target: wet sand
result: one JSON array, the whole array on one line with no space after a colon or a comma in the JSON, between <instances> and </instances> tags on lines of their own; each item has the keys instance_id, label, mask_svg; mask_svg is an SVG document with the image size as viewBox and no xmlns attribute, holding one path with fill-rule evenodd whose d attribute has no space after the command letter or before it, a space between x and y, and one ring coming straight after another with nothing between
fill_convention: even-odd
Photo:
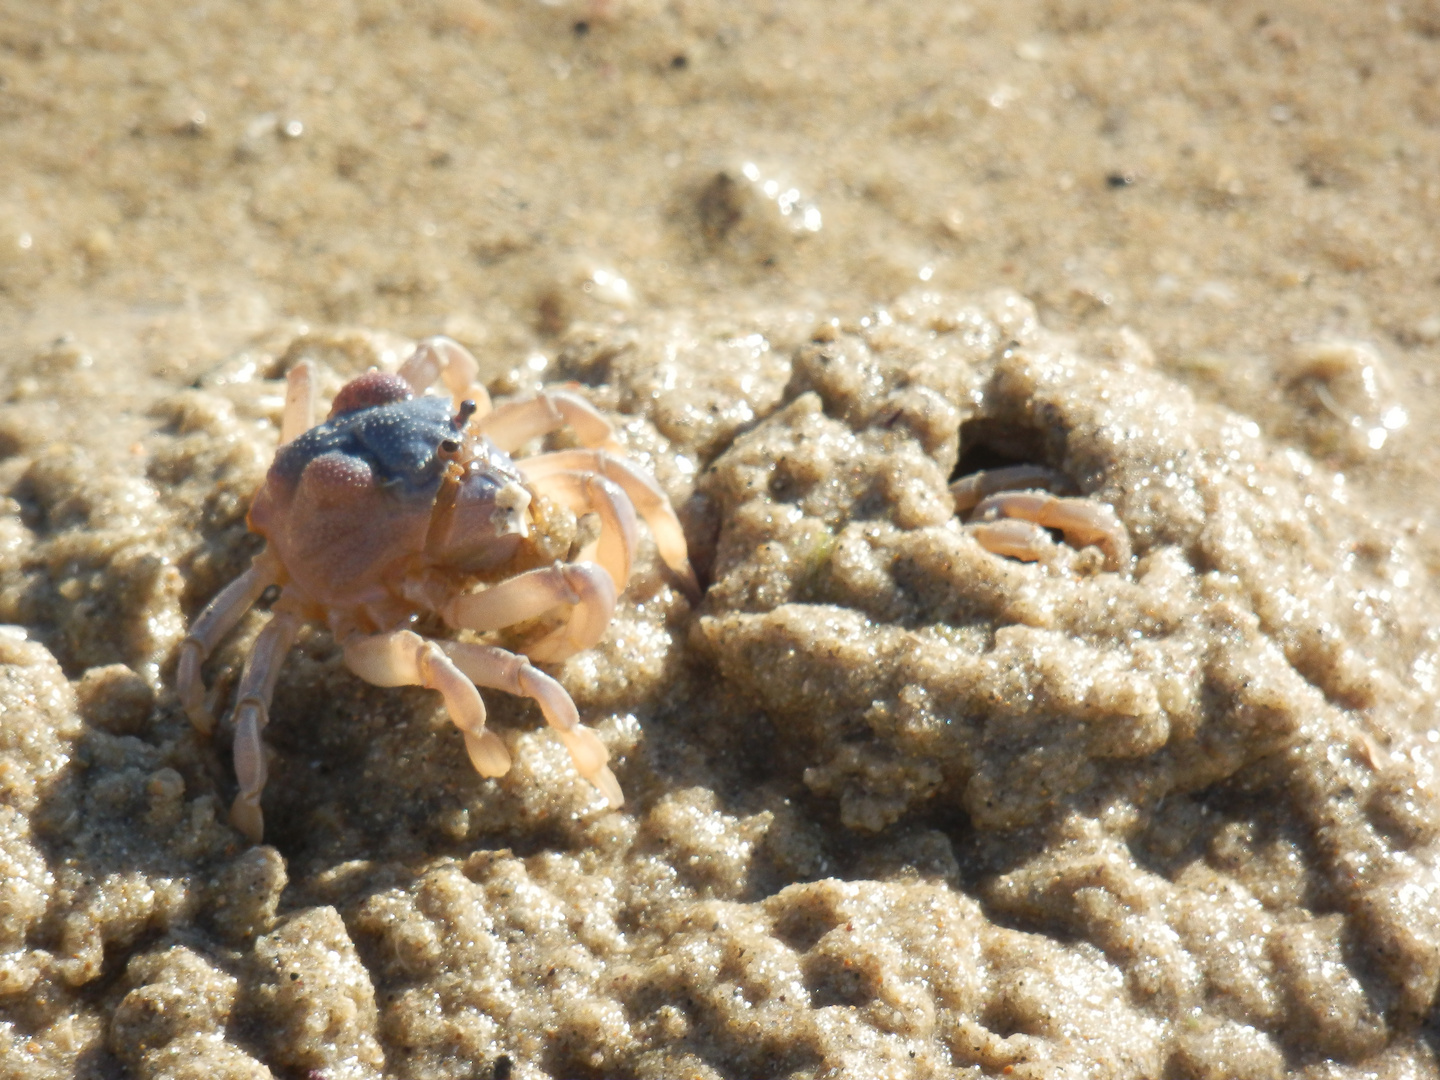
<instances>
[{"instance_id":1,"label":"wet sand","mask_svg":"<svg viewBox=\"0 0 1440 1080\"><path fill-rule=\"evenodd\" d=\"M1440 19L1432 5L836 4L481 3L294 5L25 4L0 16L0 667L0 1063L13 1076L356 1076L1431 1076L1440 961L1436 709L1436 361L1440 356ZM708 596L693 608L645 546L608 639L555 671L609 748L628 803L609 813L526 703L486 695L517 766L500 781L480 780L432 694L360 684L323 631L304 634L276 690L266 846L251 849L224 821L234 790L227 726L206 740L182 716L170 684L184 625L255 553L243 516L274 450L285 370L313 359L325 393L438 331L469 344L497 395L575 379L677 505ZM1057 542L1037 564L995 557L954 516L945 483L956 474L1015 461L1047 465L1124 520L1137 557L1123 566ZM205 669L223 696L266 616L256 611Z\"/></svg>"}]
</instances>

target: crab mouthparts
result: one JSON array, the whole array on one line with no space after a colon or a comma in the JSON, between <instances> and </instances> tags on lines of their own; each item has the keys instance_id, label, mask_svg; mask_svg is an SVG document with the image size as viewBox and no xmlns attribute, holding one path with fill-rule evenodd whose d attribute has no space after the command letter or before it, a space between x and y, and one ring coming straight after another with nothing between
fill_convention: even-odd
<instances>
[{"instance_id":1,"label":"crab mouthparts","mask_svg":"<svg viewBox=\"0 0 1440 1080\"><path fill-rule=\"evenodd\" d=\"M532 500L531 493L518 482L510 481L497 492L495 498L495 508L490 518L498 537L516 533L521 539L528 537L529 528L526 511Z\"/></svg>"}]
</instances>

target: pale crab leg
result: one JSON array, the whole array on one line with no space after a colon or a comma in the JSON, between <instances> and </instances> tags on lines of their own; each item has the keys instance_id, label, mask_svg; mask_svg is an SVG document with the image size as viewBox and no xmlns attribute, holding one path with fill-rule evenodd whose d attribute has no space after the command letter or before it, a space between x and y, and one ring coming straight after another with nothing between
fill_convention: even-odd
<instances>
[{"instance_id":1,"label":"pale crab leg","mask_svg":"<svg viewBox=\"0 0 1440 1080\"><path fill-rule=\"evenodd\" d=\"M1048 562L1057 554L1058 548L1048 532L1037 524L1020 519L1001 519L971 523L966 528L985 550L993 554L1028 562Z\"/></svg>"},{"instance_id":2,"label":"pale crab leg","mask_svg":"<svg viewBox=\"0 0 1440 1080\"><path fill-rule=\"evenodd\" d=\"M475 424L475 429L506 452L514 452L530 440L570 426L583 446L608 450L623 455L623 447L616 441L612 426L587 400L570 390L549 387L531 397L501 404Z\"/></svg>"},{"instance_id":3,"label":"pale crab leg","mask_svg":"<svg viewBox=\"0 0 1440 1080\"><path fill-rule=\"evenodd\" d=\"M1081 498L1060 498L1041 492L1009 492L988 496L976 505L971 521L977 521L977 537L988 547L985 536L989 535L999 541L1001 535L993 527L1001 524L998 519L1016 519L1042 527L1061 530L1071 547L1081 548L1093 544L1099 546L1106 556L1105 569L1116 571L1128 566L1131 560L1131 550L1128 532L1113 508L1106 504ZM1005 533L1004 543L1021 546L1019 531L1011 529ZM992 527L988 534L981 532L987 525Z\"/></svg>"},{"instance_id":4,"label":"pale crab leg","mask_svg":"<svg viewBox=\"0 0 1440 1080\"><path fill-rule=\"evenodd\" d=\"M315 425L316 407L316 388L314 383L313 366L309 360L302 360L291 367L288 373L285 402L281 428L280 445L287 444Z\"/></svg>"},{"instance_id":5,"label":"pale crab leg","mask_svg":"<svg viewBox=\"0 0 1440 1080\"><path fill-rule=\"evenodd\" d=\"M606 632L615 607L618 592L608 573L594 562L566 563L557 562L551 566L533 570L495 584L481 592L458 596L441 608L440 615L449 626L484 632L501 629L543 614L562 605L571 606L566 621L550 633L525 646L523 652L536 661L557 662L596 645Z\"/></svg>"},{"instance_id":6,"label":"pale crab leg","mask_svg":"<svg viewBox=\"0 0 1440 1080\"><path fill-rule=\"evenodd\" d=\"M570 449L539 455L516 462L526 481L534 481L561 472L583 472L598 475L620 487L649 528L662 560L680 579L688 595L694 598L699 597L699 587L689 561L686 539L671 502L655 480L628 460L602 450L588 449Z\"/></svg>"},{"instance_id":7,"label":"pale crab leg","mask_svg":"<svg viewBox=\"0 0 1440 1080\"><path fill-rule=\"evenodd\" d=\"M460 343L446 336L432 336L419 342L414 351L397 372L418 394L440 379L456 404L469 399L476 404L476 416L484 416L492 410L491 400L485 387L478 382L479 365L473 355Z\"/></svg>"},{"instance_id":8,"label":"pale crab leg","mask_svg":"<svg viewBox=\"0 0 1440 1080\"><path fill-rule=\"evenodd\" d=\"M471 763L481 776L498 777L509 771L511 760L503 741L485 728L486 710L476 687L436 644L407 629L383 634L352 638L345 643L343 653L346 664L352 672L371 684L384 687L416 685L440 691L452 722L461 731Z\"/></svg>"},{"instance_id":9,"label":"pale crab leg","mask_svg":"<svg viewBox=\"0 0 1440 1080\"><path fill-rule=\"evenodd\" d=\"M634 508L625 492L613 482L592 473L578 472L555 472L535 479L529 485L534 492L554 499L578 515L594 511L600 516L601 526L593 557L611 576L618 594L624 591L629 579L634 550L638 543L638 526ZM592 553L588 548L579 554L578 562L592 559Z\"/></svg>"},{"instance_id":10,"label":"pale crab leg","mask_svg":"<svg viewBox=\"0 0 1440 1080\"><path fill-rule=\"evenodd\" d=\"M965 515L987 496L1007 491L1042 490L1059 495L1075 494L1075 484L1064 474L1047 466L1032 464L1020 464L975 472L962 477L950 484L950 490L955 499L957 513Z\"/></svg>"},{"instance_id":11,"label":"pale crab leg","mask_svg":"<svg viewBox=\"0 0 1440 1080\"><path fill-rule=\"evenodd\" d=\"M259 634L247 658L240 682L234 716L233 759L239 791L230 813L230 822L254 843L260 843L263 837L263 818L260 801L268 773L261 734L268 723L268 709L284 659L294 640L302 621L300 617L288 612L277 612Z\"/></svg>"},{"instance_id":12,"label":"pale crab leg","mask_svg":"<svg viewBox=\"0 0 1440 1080\"><path fill-rule=\"evenodd\" d=\"M609 752L595 732L581 725L573 701L560 683L532 666L525 657L500 648L465 642L444 641L437 643L468 678L478 685L495 688L536 701L550 726L566 747L579 774L598 789L613 809L623 805L623 793L613 773L608 767Z\"/></svg>"},{"instance_id":13,"label":"pale crab leg","mask_svg":"<svg viewBox=\"0 0 1440 1080\"><path fill-rule=\"evenodd\" d=\"M214 597L192 624L179 650L176 680L177 695L192 724L205 735L213 730L215 719L204 702L205 690L201 675L201 666L215 647L233 628L267 588L278 581L280 570L277 562L263 554L254 559L251 566Z\"/></svg>"}]
</instances>

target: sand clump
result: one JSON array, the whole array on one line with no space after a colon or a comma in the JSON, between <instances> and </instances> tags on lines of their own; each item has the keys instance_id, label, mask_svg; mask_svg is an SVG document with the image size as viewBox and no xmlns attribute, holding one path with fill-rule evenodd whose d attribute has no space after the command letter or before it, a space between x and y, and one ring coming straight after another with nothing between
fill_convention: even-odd
<instances>
[{"instance_id":1,"label":"sand clump","mask_svg":"<svg viewBox=\"0 0 1440 1080\"><path fill-rule=\"evenodd\" d=\"M264 1077L689 1076L1353 1077L1438 1075L1428 1041L1440 968L1435 593L1404 535L1375 523L1343 478L1160 375L1133 334L1099 357L1042 328L1029 302L1007 291L964 300L921 291L859 318L763 313L748 322L651 316L570 330L544 376L577 379L677 504L708 592L693 611L645 545L607 641L557 671L609 748L628 803L608 813L526 702L488 695L516 767L498 782L479 779L433 694L370 688L347 674L327 634L307 630L281 678L268 737L276 753L265 804L271 846L247 849L221 813L234 792L225 725L208 741L185 721L168 682L184 622L254 553L242 514L273 450L284 369L304 356L320 361L328 389L372 363L394 364L397 342L373 332L277 329L186 391L140 387L116 454L78 419L36 435L34 394L0 405L0 511L0 803L0 1076ZM1136 559L1112 573L1098 550L1055 545L1047 560L1025 564L991 555L956 518L946 484L957 474L1014 461L1050 466L1125 520ZM206 668L222 696L266 615L254 611ZM492 353L481 356L499 393L538 385L540 370ZM87 385L64 364L37 367L51 390L84 400Z\"/></svg>"}]
</instances>

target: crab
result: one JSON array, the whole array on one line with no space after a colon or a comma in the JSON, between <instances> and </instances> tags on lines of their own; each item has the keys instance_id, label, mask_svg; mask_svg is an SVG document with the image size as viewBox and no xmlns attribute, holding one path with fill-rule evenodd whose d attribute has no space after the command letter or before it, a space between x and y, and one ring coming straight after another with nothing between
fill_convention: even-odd
<instances>
[{"instance_id":1,"label":"crab","mask_svg":"<svg viewBox=\"0 0 1440 1080\"><path fill-rule=\"evenodd\" d=\"M313 374L307 361L289 370L279 449L248 514L247 525L268 542L248 569L218 594L194 621L179 650L176 683L179 700L195 727L208 736L215 724L200 671L205 659L263 593L278 586L270 620L259 633L244 662L233 713L234 763L239 791L231 809L230 822L257 844L265 827L260 801L268 773L262 737L281 666L303 623L328 626L351 672L377 686L419 685L439 691L478 774L499 777L512 765L505 742L486 727L486 709L477 687L500 689L535 701L582 775L616 808L624 799L599 736L580 724L576 707L563 685L530 662L555 663L598 644L629 578L640 518L646 523L662 560L692 599L699 595L683 532L670 502L653 478L626 457L605 418L572 388L552 388L492 406L471 353L450 338L424 339L395 374L373 370L348 382L335 397L327 419L316 425ZM437 619L451 629L487 632L532 622L541 628L513 651L491 644L424 636L416 631ZM576 515L576 537L563 559L544 560L539 510L547 499ZM527 442L569 426L582 446L519 459L511 456ZM425 393L438 380L448 394Z\"/></svg>"}]
</instances>

